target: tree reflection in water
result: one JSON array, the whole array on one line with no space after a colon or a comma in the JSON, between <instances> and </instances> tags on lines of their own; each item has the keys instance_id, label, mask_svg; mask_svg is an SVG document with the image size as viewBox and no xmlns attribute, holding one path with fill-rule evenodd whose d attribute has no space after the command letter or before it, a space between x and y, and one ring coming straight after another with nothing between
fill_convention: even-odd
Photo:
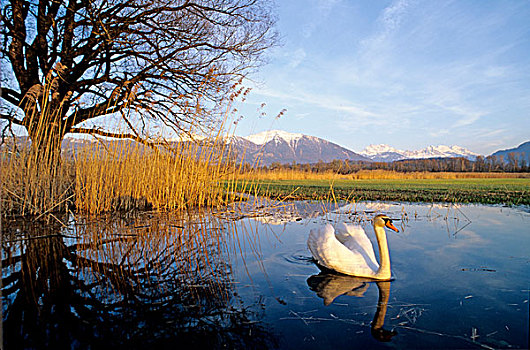
<instances>
[{"instance_id":1,"label":"tree reflection in water","mask_svg":"<svg viewBox=\"0 0 530 350\"><path fill-rule=\"evenodd\" d=\"M252 306L244 306L233 292L226 239L228 233L223 230L223 223L209 215L190 215L178 218L165 214L139 214L135 216L86 218L78 218L66 228L59 225L28 222L9 222L4 225L2 248L3 283L2 287L4 340L6 348L107 348L113 346L126 348L201 346L212 348L268 348L277 344L277 340L259 322L260 316Z\"/></svg>"},{"instance_id":2,"label":"tree reflection in water","mask_svg":"<svg viewBox=\"0 0 530 350\"><path fill-rule=\"evenodd\" d=\"M359 297L363 297L370 284L374 283L378 286L379 295L377 307L371 325L371 334L377 340L383 342L388 342L398 333L393 330L390 331L383 328L388 304L391 281L377 281L370 279L355 277L336 273L329 270L325 270L317 275L310 276L307 281L310 289L316 292L318 296L322 298L326 306L332 304L335 299L342 295L354 296Z\"/></svg>"}]
</instances>

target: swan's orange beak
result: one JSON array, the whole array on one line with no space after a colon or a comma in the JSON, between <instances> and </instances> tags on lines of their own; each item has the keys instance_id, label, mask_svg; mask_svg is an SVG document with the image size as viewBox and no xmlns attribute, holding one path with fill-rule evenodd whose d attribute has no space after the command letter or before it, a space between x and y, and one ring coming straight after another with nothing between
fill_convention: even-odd
<instances>
[{"instance_id":1,"label":"swan's orange beak","mask_svg":"<svg viewBox=\"0 0 530 350\"><path fill-rule=\"evenodd\" d=\"M385 225L386 227L391 229L396 232L399 232L399 230L394 226L390 220L386 221Z\"/></svg>"}]
</instances>

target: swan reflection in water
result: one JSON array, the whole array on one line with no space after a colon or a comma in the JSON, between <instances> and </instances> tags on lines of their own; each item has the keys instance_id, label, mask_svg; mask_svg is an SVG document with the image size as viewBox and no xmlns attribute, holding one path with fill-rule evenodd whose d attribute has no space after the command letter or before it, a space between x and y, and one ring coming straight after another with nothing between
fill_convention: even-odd
<instances>
[{"instance_id":1,"label":"swan reflection in water","mask_svg":"<svg viewBox=\"0 0 530 350\"><path fill-rule=\"evenodd\" d=\"M308 278L307 282L311 290L315 291L318 296L322 298L326 306L330 305L338 296L345 295L359 297L363 297L370 284L376 283L379 291L379 297L377 307L371 326L371 334L377 340L383 342L388 342L398 333L394 330L390 331L383 328L390 292L390 281L375 281L371 279L362 278L339 274L331 272L322 272L317 275L314 275Z\"/></svg>"}]
</instances>

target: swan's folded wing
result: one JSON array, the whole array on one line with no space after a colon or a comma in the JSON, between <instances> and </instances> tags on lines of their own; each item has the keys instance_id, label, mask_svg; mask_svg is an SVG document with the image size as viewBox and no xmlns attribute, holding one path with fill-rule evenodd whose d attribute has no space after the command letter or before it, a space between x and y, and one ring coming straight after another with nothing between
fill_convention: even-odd
<instances>
[{"instance_id":1,"label":"swan's folded wing","mask_svg":"<svg viewBox=\"0 0 530 350\"><path fill-rule=\"evenodd\" d=\"M307 243L310 251L319 264L325 267L348 275L365 276L370 277L375 275L375 271L369 267L363 255L357 251L352 251L340 242L335 236L333 227L329 224L316 230L311 230Z\"/></svg>"},{"instance_id":2,"label":"swan's folded wing","mask_svg":"<svg viewBox=\"0 0 530 350\"><path fill-rule=\"evenodd\" d=\"M377 270L379 267L374 251L372 243L361 226L344 223L339 223L336 227L336 236L350 251L357 251L364 256L366 261L372 269Z\"/></svg>"}]
</instances>

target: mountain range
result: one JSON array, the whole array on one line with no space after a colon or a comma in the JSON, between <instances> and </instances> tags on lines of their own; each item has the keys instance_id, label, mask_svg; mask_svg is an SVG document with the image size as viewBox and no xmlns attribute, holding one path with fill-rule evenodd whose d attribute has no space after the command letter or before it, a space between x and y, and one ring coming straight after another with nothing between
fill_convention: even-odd
<instances>
[{"instance_id":1,"label":"mountain range","mask_svg":"<svg viewBox=\"0 0 530 350\"><path fill-rule=\"evenodd\" d=\"M291 133L279 130L272 130L244 137L234 135L230 140L240 159L244 156L245 161L254 163L259 159L259 165L269 165L274 162L285 163L315 163L319 161L328 162L336 159L358 161L375 161L390 162L405 159L442 158L464 157L473 160L478 154L458 146L429 146L421 150L405 151L397 149L387 145L370 145L361 152L357 153L341 146L323 139L298 133Z\"/></svg>"},{"instance_id":2,"label":"mountain range","mask_svg":"<svg viewBox=\"0 0 530 350\"><path fill-rule=\"evenodd\" d=\"M360 153L374 161L381 162L389 162L406 159L444 158L448 158L463 157L474 161L479 154L478 154L459 146L447 146L443 145L433 146L432 145L420 150L399 150L387 145L382 144L378 145L370 145L361 152Z\"/></svg>"},{"instance_id":3,"label":"mountain range","mask_svg":"<svg viewBox=\"0 0 530 350\"><path fill-rule=\"evenodd\" d=\"M320 138L299 133L291 133L279 130L271 130L243 137L234 135L227 138L227 142L231 143L231 150L237 155L237 159L251 164L270 165L276 162L285 164L295 162L299 164L323 162L330 162L334 160L339 160L389 162L407 159L444 158L464 157L474 161L479 154L459 146L447 146L443 145L429 146L420 150L400 150L385 144L370 145L360 152L355 152L332 142ZM530 140L514 148L501 150L492 154L507 163L510 157L515 157L519 162L524 159L530 165ZM67 148L78 148L85 144L90 144L92 140L84 140L76 138L67 137L62 144ZM204 140L204 137L199 137L198 140Z\"/></svg>"},{"instance_id":4,"label":"mountain range","mask_svg":"<svg viewBox=\"0 0 530 350\"><path fill-rule=\"evenodd\" d=\"M300 164L309 163L317 163L320 159L324 162L330 162L337 159L341 160L364 161L370 161L370 159L336 144L317 137L277 130L271 130L252 135L246 137L236 136L232 136L230 139L231 144L237 155L239 160L243 159L247 162L254 164L265 165L270 165L275 162L282 163L290 163L295 162Z\"/></svg>"}]
</instances>

